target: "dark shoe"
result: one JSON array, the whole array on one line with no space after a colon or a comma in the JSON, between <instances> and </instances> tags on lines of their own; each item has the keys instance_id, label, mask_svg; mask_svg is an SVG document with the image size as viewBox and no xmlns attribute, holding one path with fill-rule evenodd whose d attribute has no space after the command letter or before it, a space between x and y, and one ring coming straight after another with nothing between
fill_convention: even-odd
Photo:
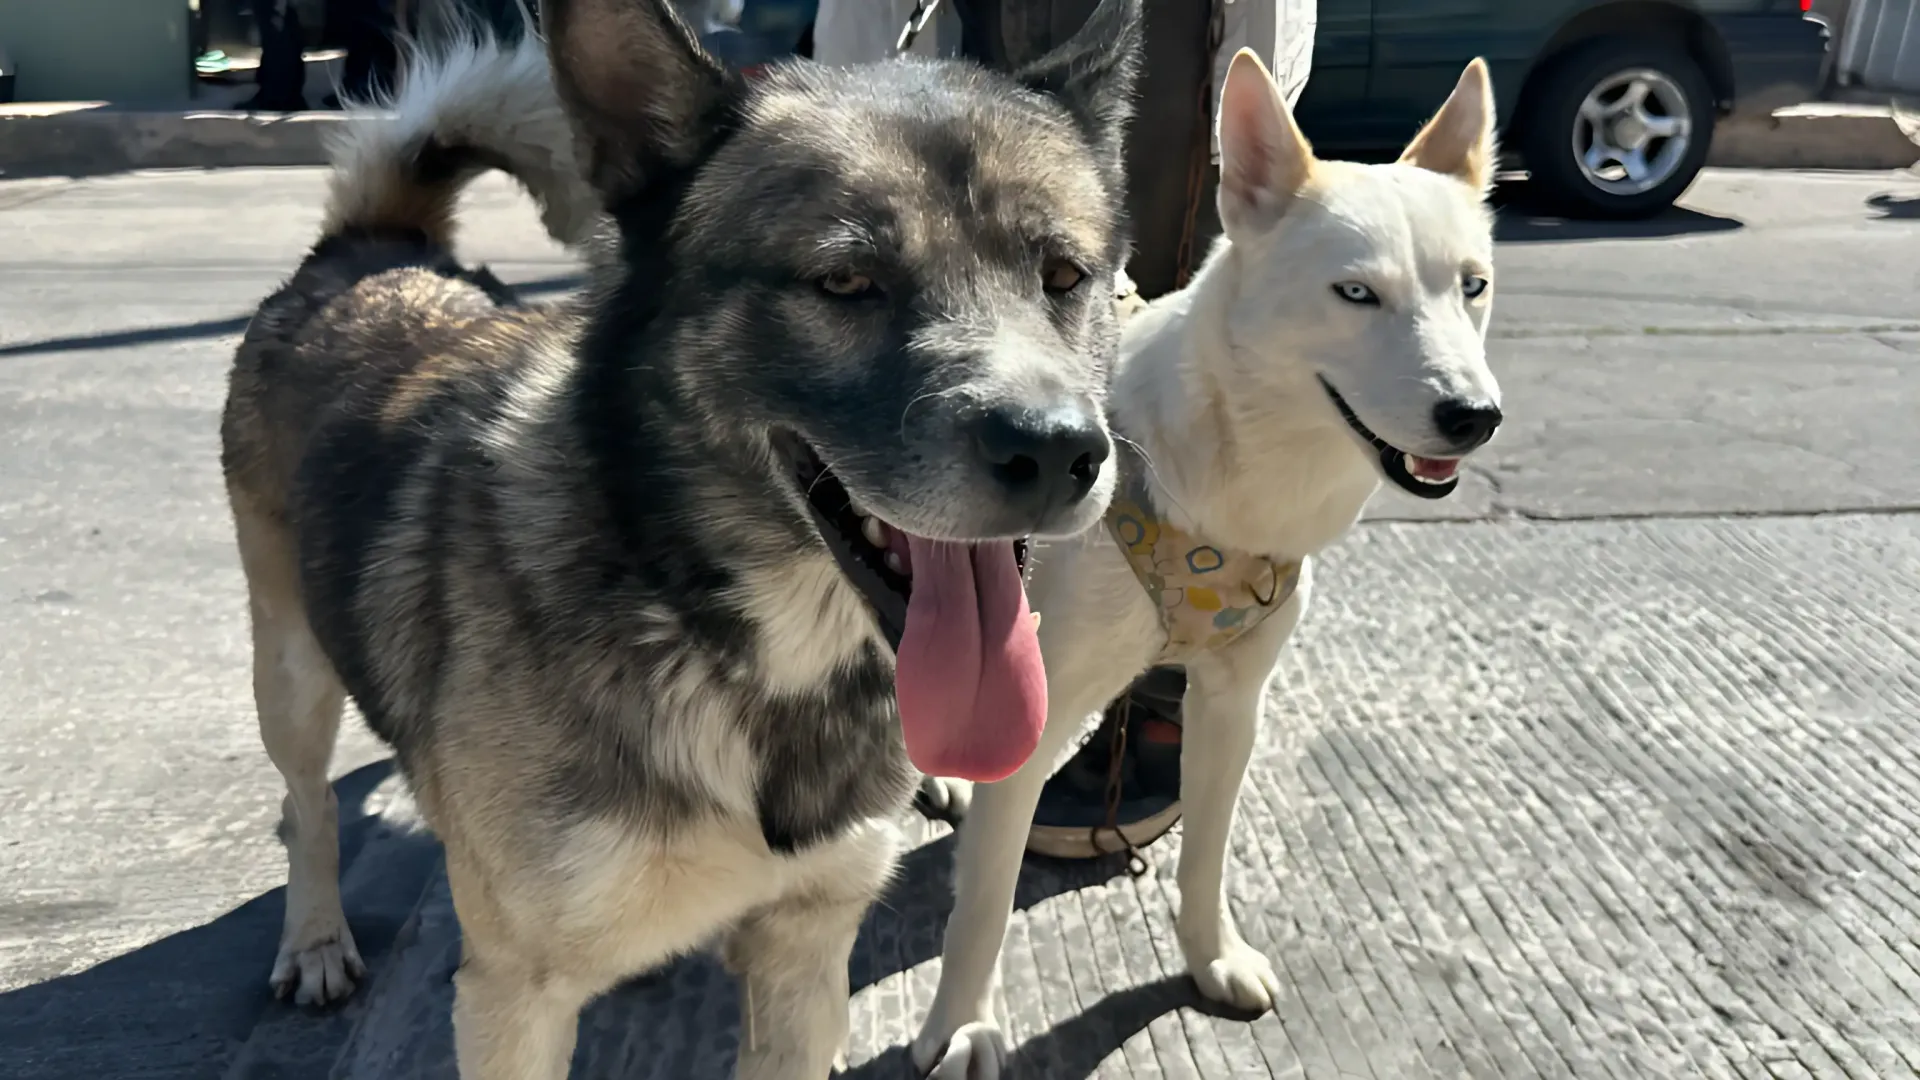
<instances>
[{"instance_id":1,"label":"dark shoe","mask_svg":"<svg viewBox=\"0 0 1920 1080\"><path fill-rule=\"evenodd\" d=\"M1145 847L1170 831L1180 818L1179 792L1182 700L1186 682L1183 668L1163 667L1149 670L1107 709L1093 737L1044 786L1028 839L1028 851L1059 858L1084 859Z\"/></svg>"}]
</instances>

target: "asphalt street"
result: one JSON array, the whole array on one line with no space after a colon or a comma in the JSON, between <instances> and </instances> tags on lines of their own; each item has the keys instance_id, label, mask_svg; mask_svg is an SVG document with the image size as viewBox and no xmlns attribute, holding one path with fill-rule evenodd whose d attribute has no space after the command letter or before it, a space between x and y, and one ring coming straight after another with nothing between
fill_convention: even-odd
<instances>
[{"instance_id":1,"label":"asphalt street","mask_svg":"<svg viewBox=\"0 0 1920 1080\"><path fill-rule=\"evenodd\" d=\"M1291 988L1277 1013L1251 1023L1199 1009L1172 947L1170 872L1133 882L1117 865L1030 864L1010 938L1006 1010L1026 1075L1041 1077L1913 1076L1920 1067L1920 474L1920 183L1907 174L1708 172L1679 209L1652 223L1604 227L1503 210L1492 350L1510 421L1455 497L1437 506L1383 493L1365 526L1326 561L1315 606L1281 674L1232 857L1231 888L1249 938L1280 962ZM432 841L415 831L382 747L351 723L335 764L346 815L348 913L377 977L344 1011L308 1016L267 996L285 864L273 835L281 794L251 721L243 593L216 464L225 368L251 307L289 271L318 226L318 170L236 170L0 183L0 1079L449 1077L445 981L457 941ZM625 989L587 1014L576 1077L719 1077L735 1046L731 983L701 960ZM936 978L949 842L931 835L854 958L857 1074L893 1077ZM472 194L462 252L539 291L566 289L575 271L508 185L488 180Z\"/></svg>"}]
</instances>

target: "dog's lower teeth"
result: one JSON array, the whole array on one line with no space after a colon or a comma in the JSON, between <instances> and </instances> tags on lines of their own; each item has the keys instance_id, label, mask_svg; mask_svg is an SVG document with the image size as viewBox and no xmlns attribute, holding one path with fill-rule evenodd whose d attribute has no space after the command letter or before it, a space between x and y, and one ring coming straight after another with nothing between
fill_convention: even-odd
<instances>
[{"instance_id":1,"label":"dog's lower teeth","mask_svg":"<svg viewBox=\"0 0 1920 1080\"><path fill-rule=\"evenodd\" d=\"M897 553L891 552L887 552L884 557L884 563L887 568L897 574L904 573L903 565Z\"/></svg>"},{"instance_id":2,"label":"dog's lower teeth","mask_svg":"<svg viewBox=\"0 0 1920 1080\"><path fill-rule=\"evenodd\" d=\"M861 531L864 538L872 545L879 548L884 548L886 543L886 535L885 526L875 517L868 516L861 519Z\"/></svg>"}]
</instances>

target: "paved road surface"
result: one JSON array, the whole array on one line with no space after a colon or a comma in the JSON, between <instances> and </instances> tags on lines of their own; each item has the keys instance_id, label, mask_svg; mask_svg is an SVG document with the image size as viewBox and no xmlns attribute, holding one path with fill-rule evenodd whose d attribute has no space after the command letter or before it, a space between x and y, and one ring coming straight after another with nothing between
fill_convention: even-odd
<instances>
[{"instance_id":1,"label":"paved road surface","mask_svg":"<svg viewBox=\"0 0 1920 1080\"><path fill-rule=\"evenodd\" d=\"M1920 672L1920 185L1911 177L1708 173L1680 213L1630 230L1506 216L1494 350L1513 420L1461 495L1438 507L1382 495L1371 523L1326 561L1318 605L1290 653L1235 842L1231 888L1248 936L1279 960L1291 988L1278 1013L1250 1023L1198 1009L1171 940L1171 873L1131 882L1116 865L1029 864L1010 941L1007 998L1028 1076L1061 1077L1913 1076L1920 1061ZM415 834L380 747L355 728L340 752L350 914L379 978L342 1013L312 1017L268 1000L263 985L279 917L278 783L251 729L242 595L215 467L215 427L226 357L251 305L290 267L317 221L318 174L300 169L0 184L0 958L0 1078L449 1077L445 1005L455 938L432 843ZM588 1014L577 1076L720 1077L733 1051L731 986L709 963L691 962L634 986ZM934 983L950 842L934 837L872 920L855 963L857 1073L891 1077ZM572 269L502 185L480 190L468 249L514 280L562 288Z\"/></svg>"}]
</instances>

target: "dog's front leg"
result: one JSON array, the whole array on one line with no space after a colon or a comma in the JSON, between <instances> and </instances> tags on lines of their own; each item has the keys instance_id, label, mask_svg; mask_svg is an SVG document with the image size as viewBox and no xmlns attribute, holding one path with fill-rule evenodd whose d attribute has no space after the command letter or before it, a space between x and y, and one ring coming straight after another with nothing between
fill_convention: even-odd
<instances>
[{"instance_id":1,"label":"dog's front leg","mask_svg":"<svg viewBox=\"0 0 1920 1080\"><path fill-rule=\"evenodd\" d=\"M578 1013L594 992L557 974L470 947L474 937L469 933L464 961L455 975L454 1029L459 1080L566 1080L577 1036Z\"/></svg>"},{"instance_id":2,"label":"dog's front leg","mask_svg":"<svg viewBox=\"0 0 1920 1080\"><path fill-rule=\"evenodd\" d=\"M1054 762L1079 730L1083 716L1101 707L1102 701L1075 700L1063 685L1050 685L1049 718L1036 751L1014 775L995 783L973 785L971 805L958 829L956 864L956 904L947 924L938 989L926 1021L910 1048L915 1065L932 1080L995 1080L1002 1072L1008 1050L991 1006L999 959L1032 818Z\"/></svg>"},{"instance_id":3,"label":"dog's front leg","mask_svg":"<svg viewBox=\"0 0 1920 1080\"><path fill-rule=\"evenodd\" d=\"M752 915L729 936L723 952L726 965L740 977L742 1022L736 1080L825 1080L836 1067L841 1067L849 1030L849 959L860 924L870 904L870 896L863 894L856 899L794 898Z\"/></svg>"},{"instance_id":4,"label":"dog's front leg","mask_svg":"<svg viewBox=\"0 0 1920 1080\"><path fill-rule=\"evenodd\" d=\"M1277 974L1268 959L1244 941L1224 900L1224 866L1237 800L1263 716L1265 693L1278 652L1298 620L1305 596L1297 594L1254 631L1225 650L1198 658L1189 665L1181 761L1182 849L1177 875L1182 900L1175 924L1183 955L1202 993L1210 999L1244 1010L1263 1012L1271 1009L1280 989Z\"/></svg>"}]
</instances>

